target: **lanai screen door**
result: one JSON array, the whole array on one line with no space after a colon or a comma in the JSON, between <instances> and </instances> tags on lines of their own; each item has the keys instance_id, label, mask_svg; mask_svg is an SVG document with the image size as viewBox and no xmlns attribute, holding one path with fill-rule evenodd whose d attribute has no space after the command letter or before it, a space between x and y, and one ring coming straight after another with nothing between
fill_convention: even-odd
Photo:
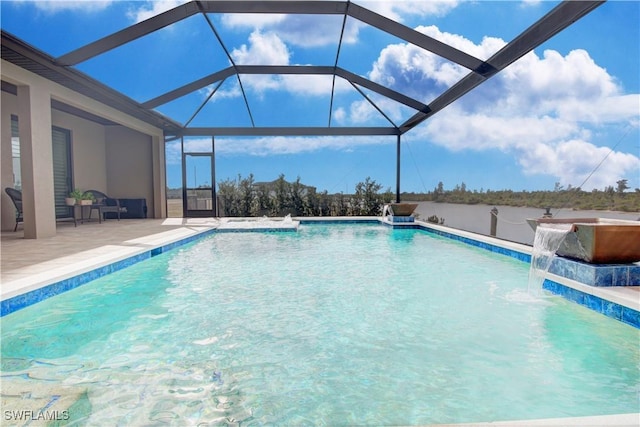
<instances>
[{"instance_id":1,"label":"lanai screen door","mask_svg":"<svg viewBox=\"0 0 640 427\"><path fill-rule=\"evenodd\" d=\"M183 211L184 217L215 217L217 214L215 180L215 161L213 143L213 138L210 152L183 152L182 161L183 165Z\"/></svg>"}]
</instances>

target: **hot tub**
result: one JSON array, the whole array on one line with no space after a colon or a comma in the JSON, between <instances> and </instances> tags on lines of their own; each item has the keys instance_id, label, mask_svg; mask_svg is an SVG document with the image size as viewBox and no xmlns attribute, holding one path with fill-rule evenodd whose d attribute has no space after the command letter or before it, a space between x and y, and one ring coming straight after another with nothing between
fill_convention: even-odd
<instances>
[{"instance_id":1,"label":"hot tub","mask_svg":"<svg viewBox=\"0 0 640 427\"><path fill-rule=\"evenodd\" d=\"M571 224L569 232L558 250L556 255L577 259L591 263L599 264L631 263L640 261L640 221L608 219L604 218L564 218L560 219L550 218L538 218L526 220L535 232L538 224Z\"/></svg>"}]
</instances>

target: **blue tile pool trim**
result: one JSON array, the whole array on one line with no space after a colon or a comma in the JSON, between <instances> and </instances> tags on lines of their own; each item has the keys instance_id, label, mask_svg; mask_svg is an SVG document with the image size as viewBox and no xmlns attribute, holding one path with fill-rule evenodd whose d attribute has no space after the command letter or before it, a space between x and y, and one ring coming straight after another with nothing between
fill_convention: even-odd
<instances>
[{"instance_id":1,"label":"blue tile pool trim","mask_svg":"<svg viewBox=\"0 0 640 427\"><path fill-rule=\"evenodd\" d=\"M632 309L601 298L597 296L577 290L548 279L544 279L543 288L570 301L574 302L589 308L597 312L632 326L640 329L640 312Z\"/></svg>"},{"instance_id":2,"label":"blue tile pool trim","mask_svg":"<svg viewBox=\"0 0 640 427\"><path fill-rule=\"evenodd\" d=\"M553 261L549 270L550 273L554 274L592 286L604 287L615 286L640 286L640 266L635 264L607 264L597 265L585 263L580 261L557 257Z\"/></svg>"},{"instance_id":3,"label":"blue tile pool trim","mask_svg":"<svg viewBox=\"0 0 640 427\"><path fill-rule=\"evenodd\" d=\"M531 255L506 248L490 243L476 240L448 232L427 227L423 225L417 225L417 228L436 235L454 240L496 253L514 258L527 263L531 263Z\"/></svg>"},{"instance_id":4,"label":"blue tile pool trim","mask_svg":"<svg viewBox=\"0 0 640 427\"><path fill-rule=\"evenodd\" d=\"M2 301L0 309L0 317L1 317L59 294L74 289L91 281L152 257L152 250L145 252L105 266L100 267L82 274L47 285L43 287Z\"/></svg>"},{"instance_id":5,"label":"blue tile pool trim","mask_svg":"<svg viewBox=\"0 0 640 427\"><path fill-rule=\"evenodd\" d=\"M148 250L136 255L97 268L92 270L42 287L2 301L0 305L0 317L4 316L54 296L68 291L83 285L89 282L135 264L197 240L214 233L216 229L211 229L182 239L177 241Z\"/></svg>"},{"instance_id":6,"label":"blue tile pool trim","mask_svg":"<svg viewBox=\"0 0 640 427\"><path fill-rule=\"evenodd\" d=\"M413 223L415 222L415 218L411 216L391 216L386 219L392 223Z\"/></svg>"}]
</instances>

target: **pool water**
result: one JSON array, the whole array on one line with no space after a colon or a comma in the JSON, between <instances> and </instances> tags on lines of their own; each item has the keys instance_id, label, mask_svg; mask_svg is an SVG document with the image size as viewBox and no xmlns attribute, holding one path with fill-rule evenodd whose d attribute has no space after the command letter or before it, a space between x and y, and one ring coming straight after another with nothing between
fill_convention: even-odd
<instances>
[{"instance_id":1,"label":"pool water","mask_svg":"<svg viewBox=\"0 0 640 427\"><path fill-rule=\"evenodd\" d=\"M366 225L303 225L297 233L220 233L110 275L2 318L2 393L37 394L38 388L55 386L58 394L71 393L78 396L70 417L81 425L195 425L240 424L247 425L408 425L596 415L637 412L640 393L639 330L557 297L547 296L533 299L527 296L528 264L421 231Z\"/></svg>"}]
</instances>

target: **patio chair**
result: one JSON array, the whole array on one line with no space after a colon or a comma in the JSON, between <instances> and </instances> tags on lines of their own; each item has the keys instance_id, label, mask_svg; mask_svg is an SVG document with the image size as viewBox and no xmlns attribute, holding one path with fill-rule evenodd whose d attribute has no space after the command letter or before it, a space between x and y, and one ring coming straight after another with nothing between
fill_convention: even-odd
<instances>
[{"instance_id":1,"label":"patio chair","mask_svg":"<svg viewBox=\"0 0 640 427\"><path fill-rule=\"evenodd\" d=\"M21 191L17 190L13 188L7 187L5 191L12 201L16 209L16 223L14 228L14 232L17 231L18 224L23 221L22 195Z\"/></svg>"},{"instance_id":2,"label":"patio chair","mask_svg":"<svg viewBox=\"0 0 640 427\"><path fill-rule=\"evenodd\" d=\"M106 219L104 215L105 213L110 212L116 213L118 221L120 220L120 214L127 211L126 207L122 207L118 199L108 197L105 193L95 190L87 190L87 193L92 193L96 200L90 207L89 218L90 219L93 211L97 209L99 216L99 222L101 223L103 219Z\"/></svg>"}]
</instances>

